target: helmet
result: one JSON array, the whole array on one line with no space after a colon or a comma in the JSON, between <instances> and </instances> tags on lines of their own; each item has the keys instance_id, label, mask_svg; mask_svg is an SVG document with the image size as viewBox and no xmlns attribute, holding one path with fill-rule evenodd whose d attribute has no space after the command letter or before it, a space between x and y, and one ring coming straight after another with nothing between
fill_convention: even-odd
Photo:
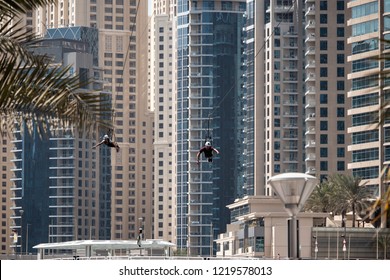
<instances>
[{"instance_id":1,"label":"helmet","mask_svg":"<svg viewBox=\"0 0 390 280\"><path fill-rule=\"evenodd\" d=\"M109 139L109 136L108 135L104 135L103 138L104 140Z\"/></svg>"},{"instance_id":2,"label":"helmet","mask_svg":"<svg viewBox=\"0 0 390 280\"><path fill-rule=\"evenodd\" d=\"M211 144L210 142L206 142L205 145L206 146L208 147L212 145Z\"/></svg>"}]
</instances>

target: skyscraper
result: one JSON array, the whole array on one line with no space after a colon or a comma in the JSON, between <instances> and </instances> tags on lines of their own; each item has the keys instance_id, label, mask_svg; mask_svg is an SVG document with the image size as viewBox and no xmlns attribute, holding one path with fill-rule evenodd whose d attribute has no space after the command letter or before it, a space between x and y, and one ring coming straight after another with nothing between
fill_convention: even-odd
<instances>
[{"instance_id":1,"label":"skyscraper","mask_svg":"<svg viewBox=\"0 0 390 280\"><path fill-rule=\"evenodd\" d=\"M213 255L213 237L223 230L228 220L226 205L233 201L237 193L236 155L241 151L240 134L243 130L237 118L241 113L242 92L241 83L242 71L240 67L242 55L242 31L246 1L184 1L178 0L177 5L177 26L175 33L177 45L176 70L177 75L176 88L176 163L176 241L178 249L190 255ZM202 161L198 166L195 155L207 139L221 152L211 163Z\"/></svg>"},{"instance_id":2,"label":"skyscraper","mask_svg":"<svg viewBox=\"0 0 390 280\"><path fill-rule=\"evenodd\" d=\"M152 145L153 141L152 132L153 115L147 109L148 94L147 81L147 60L148 32L147 1L135 0L128 1L118 0L114 1L102 0L81 1L67 0L59 0L57 5L49 5L27 14L26 21L30 28L42 35L46 34L47 29L52 28L60 29L66 27L90 27L97 30L98 44L95 49L97 52L92 65L102 70L103 90L110 96L114 111L113 121L114 127L111 137L118 142L121 148L120 153L112 152L111 159L112 169L106 171L111 172L111 176L102 178L104 185L110 184L111 197L102 197L100 207L112 207L105 214L103 223L105 228L110 222L111 233L103 232L104 238L121 239L135 238L141 219L145 237L152 237ZM93 143L100 142L102 136L109 132L99 130L90 140L94 142L88 147L83 147L90 157L96 159L102 156L101 161L108 154L100 150L108 148L102 146L98 151L90 149ZM83 232L74 238L90 237ZM75 227L80 221L74 221ZM98 211L94 215L99 216ZM93 195L89 192L87 196Z\"/></svg>"},{"instance_id":3,"label":"skyscraper","mask_svg":"<svg viewBox=\"0 0 390 280\"><path fill-rule=\"evenodd\" d=\"M245 187L247 194L272 195L270 187L266 185L266 180L276 174L290 172L306 172L322 179L331 174L347 172L347 163L349 159L347 149L349 141L346 135L349 123L346 111L348 107L346 93L348 88L346 55L348 51L345 34L349 34L346 23L347 13L342 1L286 1L272 0L262 2L248 1L246 50L247 58L247 98L248 106L246 122L247 181ZM296 16L303 13L304 17Z\"/></svg>"},{"instance_id":4,"label":"skyscraper","mask_svg":"<svg viewBox=\"0 0 390 280\"><path fill-rule=\"evenodd\" d=\"M98 66L103 68L104 90L111 93L114 112L114 130L112 134L113 140L118 142L121 148L120 153L111 153L112 171L111 239L136 238L140 220L142 220L145 236L150 237L152 233L152 174L152 115L147 109L148 94L147 90L147 70L148 22L147 9L148 1L133 0L129 1L117 0L99 0L83 1L61 0L58 4L45 7L36 11L34 15L36 30L41 33L48 27L75 26L85 26L97 28L99 39ZM99 136L96 140L100 141Z\"/></svg>"},{"instance_id":5,"label":"skyscraper","mask_svg":"<svg viewBox=\"0 0 390 280\"><path fill-rule=\"evenodd\" d=\"M351 116L352 122L348 130L349 134L352 140L349 150L352 154L351 162L348 166L354 176L359 177L370 187L375 195L380 196L386 192L389 185L387 177L383 172L388 166L390 162L389 136L390 130L385 120L382 125L378 126L378 118L383 107L389 100L388 79L383 77L383 72L387 71L390 66L388 60L380 60L381 55L388 52L389 44L383 41L389 39L387 32L390 28L390 24L385 15L390 11L390 1L348 1L348 7L352 13L348 24L352 30L348 41L351 51L348 59L351 63L351 72L348 77L351 85L348 95L351 102L351 107L348 111L348 115ZM381 227L386 227L386 214L381 220Z\"/></svg>"}]
</instances>

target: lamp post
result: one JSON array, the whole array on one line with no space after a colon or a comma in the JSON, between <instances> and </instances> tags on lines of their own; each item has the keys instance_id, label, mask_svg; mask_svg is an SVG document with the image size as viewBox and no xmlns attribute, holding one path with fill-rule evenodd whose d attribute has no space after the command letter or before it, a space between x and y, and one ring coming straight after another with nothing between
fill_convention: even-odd
<instances>
[{"instance_id":1,"label":"lamp post","mask_svg":"<svg viewBox=\"0 0 390 280\"><path fill-rule=\"evenodd\" d=\"M312 238L315 238L315 250L314 248L315 256L315 260L317 260L318 252L319 251L318 248L318 244L317 235Z\"/></svg>"},{"instance_id":2,"label":"lamp post","mask_svg":"<svg viewBox=\"0 0 390 280\"><path fill-rule=\"evenodd\" d=\"M343 220L344 232L345 233L340 236L343 237L343 248L342 246L343 254L343 259L346 260L346 250L347 252L346 243L346 219L344 216Z\"/></svg>"},{"instance_id":3,"label":"lamp post","mask_svg":"<svg viewBox=\"0 0 390 280\"><path fill-rule=\"evenodd\" d=\"M284 173L272 177L267 181L284 204L286 210L291 218L289 233L290 244L289 253L291 259L298 259L298 253L297 249L298 245L297 238L297 215L312 192L318 181L314 176L302 173Z\"/></svg>"}]
</instances>

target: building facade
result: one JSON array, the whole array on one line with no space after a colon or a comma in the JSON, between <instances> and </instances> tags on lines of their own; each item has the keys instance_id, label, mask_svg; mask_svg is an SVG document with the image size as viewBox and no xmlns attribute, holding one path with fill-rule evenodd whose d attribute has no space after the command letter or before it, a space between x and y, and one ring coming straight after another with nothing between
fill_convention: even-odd
<instances>
[{"instance_id":1,"label":"building facade","mask_svg":"<svg viewBox=\"0 0 390 280\"><path fill-rule=\"evenodd\" d=\"M233 201L237 192L236 156L240 148L237 116L242 109L240 96L242 92L239 82L242 76L240 69L242 53L242 31L246 1L177 1L176 52L176 121L176 242L178 250L189 255L210 255L210 250L213 251L213 239L216 234L224 230L228 215L226 205ZM205 141L209 141L221 152L210 164L202 160L198 166L196 156L199 149L204 145Z\"/></svg>"},{"instance_id":2,"label":"building facade","mask_svg":"<svg viewBox=\"0 0 390 280\"><path fill-rule=\"evenodd\" d=\"M390 149L388 148L390 128L386 120L382 120L381 111L385 103L389 101L388 81L382 73L386 72L390 66L389 61L378 59L390 51L389 45L384 41L389 39L388 30L390 30L390 24L385 15L390 12L390 1L348 1L348 7L352 15L348 21L351 31L348 41L351 51L348 59L351 63L351 70L348 76L351 86L348 92L348 96L351 104L348 114L351 118L352 122L348 130L349 135L352 140L349 150L352 155L351 161L348 166L354 176L362 178L363 182L372 189L374 194L380 196L386 193L388 186L388 182L384 171L390 162ZM387 227L386 214L381 221L381 227ZM379 117L382 123L378 124Z\"/></svg>"},{"instance_id":3,"label":"building facade","mask_svg":"<svg viewBox=\"0 0 390 280\"><path fill-rule=\"evenodd\" d=\"M113 140L118 142L122 150L118 153L111 153L112 168L111 173L111 234L111 239L134 238L138 235L138 230L141 220L145 237L152 237L152 145L153 141L152 130L153 117L148 108L147 64L148 54L147 50L148 42L148 1L133 0L129 1L118 0L114 1L100 0L83 1L61 0L55 5L50 5L39 9L33 13L32 19L35 32L43 34L48 27L79 26L95 27L98 31L99 42L98 47L98 66L103 69L104 91L111 93L114 113L113 119L114 129L111 136ZM102 135L109 133L105 131L96 137L95 141L100 142Z\"/></svg>"}]
</instances>

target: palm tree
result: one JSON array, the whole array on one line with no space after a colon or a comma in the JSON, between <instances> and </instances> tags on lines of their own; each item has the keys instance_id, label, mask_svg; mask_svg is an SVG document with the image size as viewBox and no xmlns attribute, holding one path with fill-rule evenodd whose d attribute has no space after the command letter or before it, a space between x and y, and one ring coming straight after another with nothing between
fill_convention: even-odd
<instances>
[{"instance_id":1,"label":"palm tree","mask_svg":"<svg viewBox=\"0 0 390 280\"><path fill-rule=\"evenodd\" d=\"M105 121L112 112L110 103L101 103L101 96L96 92L80 90L81 85L78 76L69 76L69 70L70 66L66 67L53 65L48 57L42 55L34 54L33 49L38 46L40 41L37 36L23 26L18 18L23 14L39 6L57 2L54 0L0 0L0 113L2 121L0 131L9 128L17 116L41 122L48 118L58 119L75 125L83 130L87 129L98 123L110 127L109 122Z\"/></svg>"},{"instance_id":2,"label":"palm tree","mask_svg":"<svg viewBox=\"0 0 390 280\"><path fill-rule=\"evenodd\" d=\"M310 210L314 212L328 213L332 211L333 209L333 204L331 199L332 197L332 188L328 181L326 180L316 186L308 200L306 202L304 208L306 210Z\"/></svg>"},{"instance_id":3,"label":"palm tree","mask_svg":"<svg viewBox=\"0 0 390 280\"><path fill-rule=\"evenodd\" d=\"M372 204L373 197L369 189L365 186L361 184L361 180L352 176L340 174L336 174L331 176L330 176L315 189L306 204L305 209L317 212L331 212L334 214L341 214L343 223L344 225L344 219L347 212L352 210L352 227L355 227L356 213L360 214L368 209Z\"/></svg>"},{"instance_id":4,"label":"palm tree","mask_svg":"<svg viewBox=\"0 0 390 280\"><path fill-rule=\"evenodd\" d=\"M361 183L361 179L349 175L337 174L330 177L330 180L334 186L334 201L337 201L336 211L338 210L342 215L342 219L348 211L352 211L352 227L355 227L356 217L356 213L359 213L359 215L365 211L371 206L373 199L372 191Z\"/></svg>"}]
</instances>

